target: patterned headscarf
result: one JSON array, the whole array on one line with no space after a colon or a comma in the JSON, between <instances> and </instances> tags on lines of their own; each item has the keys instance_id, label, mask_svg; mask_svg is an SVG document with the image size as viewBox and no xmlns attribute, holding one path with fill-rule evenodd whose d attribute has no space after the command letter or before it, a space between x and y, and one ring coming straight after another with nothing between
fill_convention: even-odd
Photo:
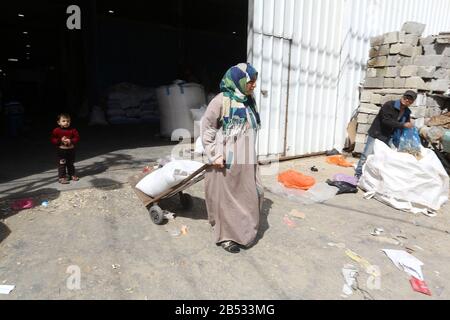
<instances>
[{"instance_id":1,"label":"patterned headscarf","mask_svg":"<svg viewBox=\"0 0 450 320\"><path fill-rule=\"evenodd\" d=\"M223 94L223 104L221 121L223 129L225 135L230 136L237 135L245 131L248 123L252 129L259 129L260 125L260 118L256 108L256 103L254 97L246 93L246 89L248 81L257 81L258 73L250 63L242 63L230 68L226 73L221 82L220 87L221 91ZM247 116L248 113L250 120Z\"/></svg>"}]
</instances>

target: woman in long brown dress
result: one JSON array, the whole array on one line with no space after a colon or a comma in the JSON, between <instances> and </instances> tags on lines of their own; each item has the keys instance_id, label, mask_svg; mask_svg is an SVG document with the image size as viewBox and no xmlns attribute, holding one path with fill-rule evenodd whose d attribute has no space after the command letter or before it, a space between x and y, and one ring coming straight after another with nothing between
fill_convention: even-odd
<instances>
[{"instance_id":1,"label":"woman in long brown dress","mask_svg":"<svg viewBox=\"0 0 450 320\"><path fill-rule=\"evenodd\" d=\"M242 63L229 69L225 75L220 85L221 93L214 98L209 105L202 122L202 142L209 161L213 166L206 172L205 185L206 202L209 220L214 229L215 242L229 252L238 253L241 247L246 247L254 242L259 228L260 214L263 198L263 189L260 182L256 154L255 144L257 133L260 127L260 121L253 95L258 74L256 70L249 64Z\"/></svg>"}]
</instances>

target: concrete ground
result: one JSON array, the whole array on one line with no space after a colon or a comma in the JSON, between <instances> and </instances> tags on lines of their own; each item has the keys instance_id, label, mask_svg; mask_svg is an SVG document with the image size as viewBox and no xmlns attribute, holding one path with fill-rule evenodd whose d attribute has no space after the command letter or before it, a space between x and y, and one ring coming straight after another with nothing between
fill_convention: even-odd
<instances>
[{"instance_id":1,"label":"concrete ground","mask_svg":"<svg viewBox=\"0 0 450 320\"><path fill-rule=\"evenodd\" d=\"M81 151L79 166L82 180L76 184L61 186L54 183L56 171L46 160L51 154L35 151L24 159L19 151L12 164L2 162L2 176L0 206L0 285L16 285L10 295L0 295L0 299L212 299L348 299L450 299L450 238L449 205L444 206L436 218L397 211L375 200L365 200L362 193L339 195L322 204L302 205L285 199L267 191L257 244L237 255L229 254L213 243L204 200L203 181L195 185L187 191L194 197L194 209L183 212L177 197L160 203L162 207L176 214L176 218L161 226L153 225L146 210L125 180L159 157L170 153L171 147L162 141L145 142L134 140L127 146L127 139L118 137L114 147L94 148L92 152ZM433 295L430 297L413 291L406 273L397 269L381 249L411 250L412 254L422 261L425 280ZM343 168L327 164L323 156L280 163L279 171L291 168L315 177L319 183L338 173L353 174L353 168ZM347 263L359 268L358 284L361 289L346 297L341 294L344 281L341 270ZM364 258L380 272L378 288L368 284L369 276L361 265L345 255L348 248ZM37 204L49 199L49 206L17 212L10 210L11 198L19 198L32 194ZM305 219L285 217L293 208L305 214ZM263 176L264 185L269 186L276 184L276 176ZM378 238L370 234L378 226L386 231ZM38 162L36 167L24 169L31 159ZM98 132L100 142L111 136ZM313 164L320 170L316 173L309 171ZM188 233L177 235L184 225ZM80 289L76 290L78 269Z\"/></svg>"}]
</instances>

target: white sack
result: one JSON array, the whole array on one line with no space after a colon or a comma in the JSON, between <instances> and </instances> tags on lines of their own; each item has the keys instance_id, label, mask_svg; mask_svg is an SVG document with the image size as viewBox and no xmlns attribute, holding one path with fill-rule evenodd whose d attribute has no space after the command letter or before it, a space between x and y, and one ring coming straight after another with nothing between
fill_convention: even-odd
<instances>
[{"instance_id":1,"label":"white sack","mask_svg":"<svg viewBox=\"0 0 450 320\"><path fill-rule=\"evenodd\" d=\"M429 210L436 211L440 209L442 205L448 201L449 185L449 178L443 166L433 151L429 149L421 147L422 159L418 160L412 155L395 151L382 142L376 139L374 147L374 154L369 156L363 168L363 174L358 185L379 200L388 204L398 209L415 213L420 212L425 213Z\"/></svg>"},{"instance_id":2,"label":"white sack","mask_svg":"<svg viewBox=\"0 0 450 320\"><path fill-rule=\"evenodd\" d=\"M168 163L163 167L151 173L142 179L136 186L137 189L154 198L171 188L185 179L204 165L199 162L187 160L176 160Z\"/></svg>"}]
</instances>

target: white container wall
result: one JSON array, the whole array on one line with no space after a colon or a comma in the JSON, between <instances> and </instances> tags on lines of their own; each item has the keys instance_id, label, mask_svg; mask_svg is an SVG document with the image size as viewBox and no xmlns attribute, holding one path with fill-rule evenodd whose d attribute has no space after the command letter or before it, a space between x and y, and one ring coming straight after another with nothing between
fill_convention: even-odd
<instances>
[{"instance_id":1,"label":"white container wall","mask_svg":"<svg viewBox=\"0 0 450 320\"><path fill-rule=\"evenodd\" d=\"M326 151L333 148L342 149L345 142L347 125L359 102L359 85L364 78L371 37L392 31L399 31L405 21L413 21L427 24L424 36L450 30L450 0L253 0L249 0L248 58L260 73L256 98L260 109L263 128L259 137L258 152L260 156L297 156Z\"/></svg>"}]
</instances>

